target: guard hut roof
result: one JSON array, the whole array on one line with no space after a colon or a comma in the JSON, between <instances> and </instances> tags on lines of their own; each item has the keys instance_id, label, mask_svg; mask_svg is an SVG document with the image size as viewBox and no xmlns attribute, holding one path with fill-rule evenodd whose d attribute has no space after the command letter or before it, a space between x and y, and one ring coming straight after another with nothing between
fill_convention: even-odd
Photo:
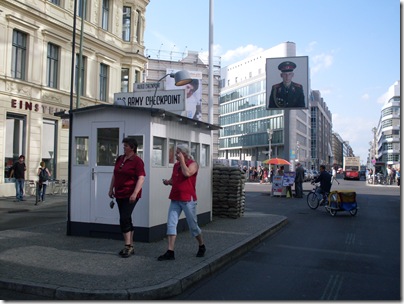
<instances>
[{"instance_id":1,"label":"guard hut roof","mask_svg":"<svg viewBox=\"0 0 404 304\"><path fill-rule=\"evenodd\" d=\"M71 114L78 113L90 111L95 111L105 109L124 109L128 111L135 111L149 113L153 117L160 117L165 120L175 120L179 121L184 124L187 124L201 128L216 130L223 129L220 126L189 118L159 108L137 107L132 107L123 105L111 104L100 104L98 105L83 107L77 109L73 109ZM53 113L54 115L65 119L69 119L69 112L67 111Z\"/></svg>"}]
</instances>

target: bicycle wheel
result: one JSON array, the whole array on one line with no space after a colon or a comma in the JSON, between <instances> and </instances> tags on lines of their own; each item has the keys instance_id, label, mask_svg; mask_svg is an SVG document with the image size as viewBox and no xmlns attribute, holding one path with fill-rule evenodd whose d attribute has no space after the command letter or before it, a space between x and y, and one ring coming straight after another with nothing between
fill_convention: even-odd
<instances>
[{"instance_id":1,"label":"bicycle wheel","mask_svg":"<svg viewBox=\"0 0 404 304\"><path fill-rule=\"evenodd\" d=\"M335 193L331 193L328 198L329 202L329 207L327 208L331 216L335 216L336 215L339 208L338 207L338 195Z\"/></svg>"},{"instance_id":2,"label":"bicycle wheel","mask_svg":"<svg viewBox=\"0 0 404 304\"><path fill-rule=\"evenodd\" d=\"M335 209L330 208L329 211L329 212L331 216L335 216L337 214L337 210Z\"/></svg>"},{"instance_id":3,"label":"bicycle wheel","mask_svg":"<svg viewBox=\"0 0 404 304\"><path fill-rule=\"evenodd\" d=\"M355 216L357 214L357 210L358 210L356 207L355 209L349 210L350 214L353 216Z\"/></svg>"},{"instance_id":4,"label":"bicycle wheel","mask_svg":"<svg viewBox=\"0 0 404 304\"><path fill-rule=\"evenodd\" d=\"M319 204L319 202L316 193L312 192L310 192L307 197L307 203L310 208L313 209L313 210L318 208Z\"/></svg>"}]
</instances>

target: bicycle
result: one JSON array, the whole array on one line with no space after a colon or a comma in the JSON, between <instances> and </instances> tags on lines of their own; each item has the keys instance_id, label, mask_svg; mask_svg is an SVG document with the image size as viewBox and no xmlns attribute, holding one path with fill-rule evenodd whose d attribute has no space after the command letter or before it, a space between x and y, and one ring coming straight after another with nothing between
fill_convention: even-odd
<instances>
[{"instance_id":1,"label":"bicycle","mask_svg":"<svg viewBox=\"0 0 404 304\"><path fill-rule=\"evenodd\" d=\"M328 197L329 193L318 194L316 191L319 187L319 184L312 182L312 183L314 186L313 190L311 190L307 196L307 203L310 209L314 210L317 209L320 204L320 201L324 200L323 201L321 205L325 205L324 206L328 205Z\"/></svg>"}]
</instances>

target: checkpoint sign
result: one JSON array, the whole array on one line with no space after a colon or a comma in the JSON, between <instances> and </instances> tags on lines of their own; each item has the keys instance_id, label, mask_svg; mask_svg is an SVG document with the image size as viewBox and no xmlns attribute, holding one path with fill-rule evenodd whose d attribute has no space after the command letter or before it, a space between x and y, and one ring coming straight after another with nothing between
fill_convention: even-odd
<instances>
[{"instance_id":1,"label":"checkpoint sign","mask_svg":"<svg viewBox=\"0 0 404 304\"><path fill-rule=\"evenodd\" d=\"M122 92L114 94L114 104L123 105L133 107L149 107L160 108L170 112L179 111L185 111L185 89L178 89L176 90L156 90L156 95L154 90L149 91L129 92Z\"/></svg>"}]
</instances>

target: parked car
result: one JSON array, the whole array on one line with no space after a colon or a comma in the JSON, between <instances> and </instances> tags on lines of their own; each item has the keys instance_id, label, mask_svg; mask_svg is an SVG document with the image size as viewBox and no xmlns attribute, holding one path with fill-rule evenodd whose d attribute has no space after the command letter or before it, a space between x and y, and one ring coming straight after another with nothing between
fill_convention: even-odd
<instances>
[{"instance_id":1,"label":"parked car","mask_svg":"<svg viewBox=\"0 0 404 304\"><path fill-rule=\"evenodd\" d=\"M312 180L311 179L310 175L311 176L309 171L310 170L304 169L304 182Z\"/></svg>"},{"instance_id":2,"label":"parked car","mask_svg":"<svg viewBox=\"0 0 404 304\"><path fill-rule=\"evenodd\" d=\"M312 178L317 178L319 176L319 172L316 170L312 170Z\"/></svg>"}]
</instances>

